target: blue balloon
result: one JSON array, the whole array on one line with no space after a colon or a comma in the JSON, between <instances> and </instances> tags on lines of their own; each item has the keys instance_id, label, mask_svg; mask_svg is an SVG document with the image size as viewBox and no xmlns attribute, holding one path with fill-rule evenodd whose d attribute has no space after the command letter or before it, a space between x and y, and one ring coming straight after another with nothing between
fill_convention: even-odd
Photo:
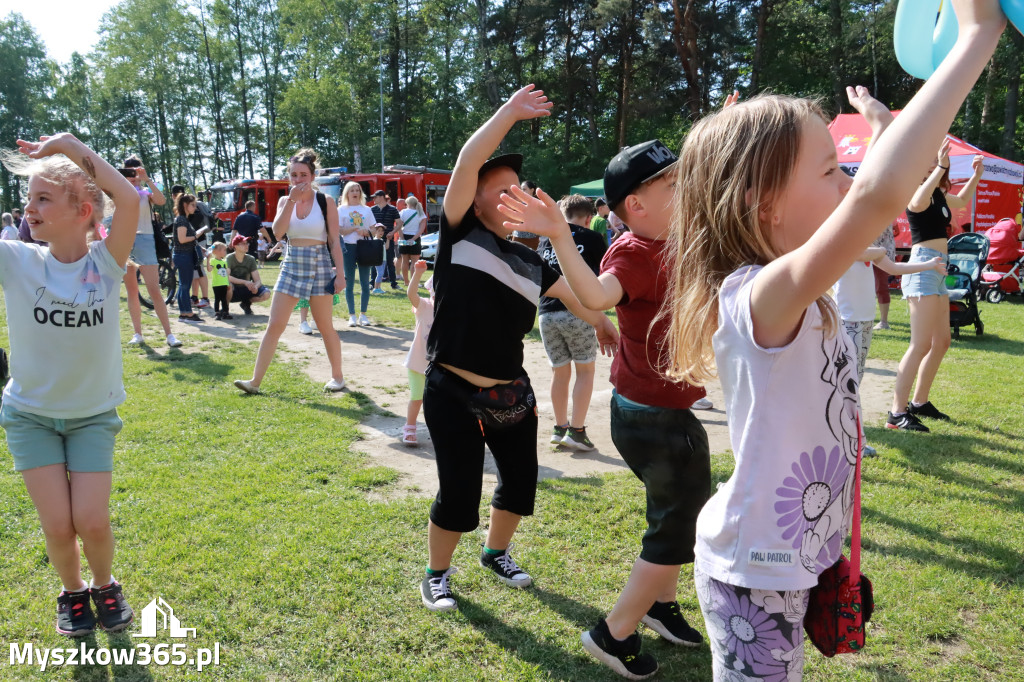
<instances>
[{"instance_id":1,"label":"blue balloon","mask_svg":"<svg viewBox=\"0 0 1024 682\"><path fill-rule=\"evenodd\" d=\"M958 23L950 0L899 0L895 21L894 45L897 58L903 69L916 78L925 79L930 77L955 44L958 33ZM1002 9L1012 24L1024 34L1024 0L1001 0Z\"/></svg>"}]
</instances>

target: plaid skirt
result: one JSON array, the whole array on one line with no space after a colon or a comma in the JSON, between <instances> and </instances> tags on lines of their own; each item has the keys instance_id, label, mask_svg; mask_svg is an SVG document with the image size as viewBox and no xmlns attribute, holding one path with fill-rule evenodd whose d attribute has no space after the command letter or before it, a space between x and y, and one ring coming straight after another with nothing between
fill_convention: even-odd
<instances>
[{"instance_id":1,"label":"plaid skirt","mask_svg":"<svg viewBox=\"0 0 1024 682\"><path fill-rule=\"evenodd\" d=\"M273 291L298 298L308 298L312 296L333 295L334 291L332 281L335 276L326 245L290 246Z\"/></svg>"}]
</instances>

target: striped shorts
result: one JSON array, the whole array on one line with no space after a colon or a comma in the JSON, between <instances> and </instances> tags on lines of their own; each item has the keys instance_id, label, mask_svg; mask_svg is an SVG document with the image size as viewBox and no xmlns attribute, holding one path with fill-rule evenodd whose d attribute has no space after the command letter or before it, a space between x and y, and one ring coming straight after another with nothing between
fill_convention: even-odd
<instances>
[{"instance_id":1,"label":"striped shorts","mask_svg":"<svg viewBox=\"0 0 1024 682\"><path fill-rule=\"evenodd\" d=\"M298 298L308 298L315 296L335 294L332 280L335 276L326 245L321 244L312 246L289 246L287 255L281 267L279 276L274 288L275 292Z\"/></svg>"}]
</instances>

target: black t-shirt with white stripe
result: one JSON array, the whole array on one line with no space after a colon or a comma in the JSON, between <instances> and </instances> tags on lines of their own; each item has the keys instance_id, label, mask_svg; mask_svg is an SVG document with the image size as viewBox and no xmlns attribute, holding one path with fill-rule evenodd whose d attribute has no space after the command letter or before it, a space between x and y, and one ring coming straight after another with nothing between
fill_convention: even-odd
<instances>
[{"instance_id":1,"label":"black t-shirt with white stripe","mask_svg":"<svg viewBox=\"0 0 1024 682\"><path fill-rule=\"evenodd\" d=\"M485 227L470 209L455 229L450 227L447 216L442 213L433 280L435 296L435 317L427 342L427 358L432 362L447 364L482 376L511 381L523 375L523 337L533 328L539 299L559 278L559 274L542 260L539 254L525 246L500 238Z\"/></svg>"}]
</instances>

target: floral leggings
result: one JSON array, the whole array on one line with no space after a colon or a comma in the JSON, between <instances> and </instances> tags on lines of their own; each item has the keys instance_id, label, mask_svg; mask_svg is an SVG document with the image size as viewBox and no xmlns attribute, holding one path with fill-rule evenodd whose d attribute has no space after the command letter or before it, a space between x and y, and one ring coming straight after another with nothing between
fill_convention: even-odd
<instances>
[{"instance_id":1,"label":"floral leggings","mask_svg":"<svg viewBox=\"0 0 1024 682\"><path fill-rule=\"evenodd\" d=\"M714 682L798 682L802 680L804 660L803 625L808 603L808 590L781 591L756 589L733 586L714 579L695 568L694 572L697 594L704 617L713 659Z\"/></svg>"}]
</instances>

